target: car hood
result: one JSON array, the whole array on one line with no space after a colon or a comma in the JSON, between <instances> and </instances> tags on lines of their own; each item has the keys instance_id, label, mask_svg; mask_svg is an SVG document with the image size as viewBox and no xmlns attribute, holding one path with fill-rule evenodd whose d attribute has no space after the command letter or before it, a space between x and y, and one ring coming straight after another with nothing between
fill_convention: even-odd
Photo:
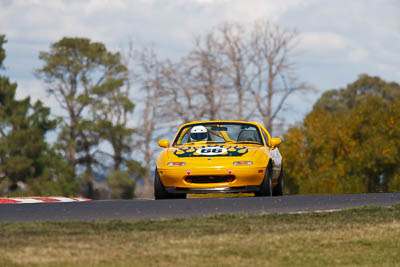
<instances>
[{"instance_id":1,"label":"car hood","mask_svg":"<svg viewBox=\"0 0 400 267\"><path fill-rule=\"evenodd\" d=\"M175 156L179 158L196 157L243 157L241 156L248 157L252 157L261 146L256 145L228 144L220 145L210 144L205 145L197 145L177 147L173 147L168 149L169 158L173 158Z\"/></svg>"}]
</instances>

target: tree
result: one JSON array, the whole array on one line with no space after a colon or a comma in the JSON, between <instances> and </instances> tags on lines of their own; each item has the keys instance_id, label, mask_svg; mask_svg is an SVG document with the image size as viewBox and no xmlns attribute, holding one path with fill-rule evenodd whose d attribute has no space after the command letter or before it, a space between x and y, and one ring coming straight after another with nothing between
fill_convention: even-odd
<instances>
[{"instance_id":1,"label":"tree","mask_svg":"<svg viewBox=\"0 0 400 267\"><path fill-rule=\"evenodd\" d=\"M224 83L229 92L226 96L232 95L238 99L231 100L236 105L230 105L231 109L229 113L234 115L236 120L249 120L254 114L256 109L252 107L253 102L250 98L249 93L251 86L249 78L251 68L249 40L246 29L243 24L229 22L225 22L216 29L219 37L219 50L222 55L225 66L223 70L224 72Z\"/></svg>"},{"instance_id":2,"label":"tree","mask_svg":"<svg viewBox=\"0 0 400 267\"><path fill-rule=\"evenodd\" d=\"M400 128L397 123L400 119L400 84L387 82L379 78L366 75L361 75L358 80L342 89L329 91L323 94L314 106L312 111L305 117L303 124L289 130L281 147L281 151L285 158L285 170L292 192L307 193L353 193L386 191L399 189Z\"/></svg>"},{"instance_id":3,"label":"tree","mask_svg":"<svg viewBox=\"0 0 400 267\"><path fill-rule=\"evenodd\" d=\"M44 166L42 174L34 179L30 178L28 180L29 192L26 194L37 196L76 196L80 188L80 184L76 178L75 169L63 158L61 154L57 153L52 147L40 159L41 164Z\"/></svg>"},{"instance_id":4,"label":"tree","mask_svg":"<svg viewBox=\"0 0 400 267\"><path fill-rule=\"evenodd\" d=\"M50 109L46 107L39 101L31 105L29 96L22 100L16 100L15 95L17 87L17 83L11 83L7 77L0 76L0 182L6 180L9 185L8 191L12 194L19 193L17 192L19 182L27 183L31 185L35 183L39 180L47 179L49 187L54 187L56 179L61 182L66 180L64 176L67 172L65 167L63 170L58 167L64 163L58 156L49 146L45 140L46 133L56 128L56 120L49 120ZM70 188L67 188L61 185L59 191L63 194L70 194L76 189L74 181L75 176L69 176ZM5 42L5 36L0 36L0 53L1 57L0 65L1 67L6 53L2 47ZM30 192L36 193L38 192L33 185Z\"/></svg>"},{"instance_id":5,"label":"tree","mask_svg":"<svg viewBox=\"0 0 400 267\"><path fill-rule=\"evenodd\" d=\"M17 85L8 81L8 78L0 77L0 159L0 173L3 179L8 179L11 184L10 191L17 189L17 184L19 181L26 182L26 177L36 177L40 175L43 167L38 160L47 148L47 145L44 139L45 133L55 127L55 121L48 121L49 109L42 106L39 101L32 107L30 104L30 99L26 98L22 100L15 100L15 93Z\"/></svg>"},{"instance_id":6,"label":"tree","mask_svg":"<svg viewBox=\"0 0 400 267\"><path fill-rule=\"evenodd\" d=\"M301 82L296 74L296 69L292 59L297 37L296 31L281 28L267 21L259 20L249 27L236 23L226 22L206 33L197 37L195 44L188 54L175 63L165 64L163 72L166 76L164 88L169 91L171 105L167 107L178 120L185 122L189 120L214 120L228 117L237 120L260 119L271 133L275 122L279 119L288 99L298 92L305 92L312 89L307 83Z\"/></svg>"},{"instance_id":7,"label":"tree","mask_svg":"<svg viewBox=\"0 0 400 267\"><path fill-rule=\"evenodd\" d=\"M107 178L106 183L107 181L107 185L111 188L112 193L112 197L116 199L131 199L134 197L135 181L131 178L127 172L115 171L114 169Z\"/></svg>"},{"instance_id":8,"label":"tree","mask_svg":"<svg viewBox=\"0 0 400 267\"><path fill-rule=\"evenodd\" d=\"M275 122L281 114L287 99L295 93L311 89L307 84L299 82L295 72L295 68L291 60L291 53L295 44L296 32L280 28L265 21L258 21L251 28L237 23L226 22L196 38L193 48L184 56L176 61L168 59L163 61L159 60L153 49L143 49L134 60L135 64L134 77L138 89L136 94L142 103L140 121L138 127L139 146L144 158L145 165L148 170L147 181L150 181L150 171L154 165L154 153L157 149L156 145L158 137L172 138L171 134L182 123L198 120L214 120L221 119L244 120L262 120L267 127L271 131Z\"/></svg>"},{"instance_id":9,"label":"tree","mask_svg":"<svg viewBox=\"0 0 400 267\"><path fill-rule=\"evenodd\" d=\"M175 127L183 122L188 122L198 120L211 120L222 119L228 105L227 95L227 91L223 82L224 69L224 64L215 33L209 32L203 36L197 36L194 47L188 54L175 63L170 60L159 64L162 84L166 101L161 106L162 113L168 115L169 119Z\"/></svg>"},{"instance_id":10,"label":"tree","mask_svg":"<svg viewBox=\"0 0 400 267\"><path fill-rule=\"evenodd\" d=\"M0 70L3 66L3 62L5 58L6 54L5 53L5 49L4 51L3 44L7 43L6 42L5 35L0 35Z\"/></svg>"},{"instance_id":11,"label":"tree","mask_svg":"<svg viewBox=\"0 0 400 267\"><path fill-rule=\"evenodd\" d=\"M48 86L48 94L54 97L68 116L61 117L62 127L58 140L58 144L70 164L82 170L87 187L87 197L93 197L93 176L94 168L100 165L99 156L104 154L99 147L104 140L111 144L113 151L113 168L118 171L124 160L123 154L129 152L130 141L132 130L127 127L127 115L133 111L134 105L128 98L129 88L125 90L121 89L127 84L127 67L123 64L120 54L109 52L103 44L98 42L93 42L85 38L65 38L51 45L50 52L41 52L39 58L44 62L44 66L36 71L37 76L44 79Z\"/></svg>"},{"instance_id":12,"label":"tree","mask_svg":"<svg viewBox=\"0 0 400 267\"><path fill-rule=\"evenodd\" d=\"M312 88L304 82L300 82L296 74L291 55L295 46L297 34L296 31L284 29L267 21L259 20L254 23L251 33L250 43L249 45L251 68L255 72L252 72L247 76L250 84L250 90L253 96L253 100L256 104L257 110L262 119L264 125L268 131L272 132L274 122L278 117L288 98L296 92L306 91Z\"/></svg>"},{"instance_id":13,"label":"tree","mask_svg":"<svg viewBox=\"0 0 400 267\"><path fill-rule=\"evenodd\" d=\"M227 103L225 102L226 98L224 92L226 91L223 83L224 65L215 34L213 32L205 33L205 36L197 38L194 49L190 51L186 59L189 62L187 63L190 73L187 77L189 79L192 89L194 92L194 98L198 98L199 102L194 109L199 109L201 119L212 120L222 119L224 109Z\"/></svg>"},{"instance_id":14,"label":"tree","mask_svg":"<svg viewBox=\"0 0 400 267\"><path fill-rule=\"evenodd\" d=\"M134 103L130 99L130 86L128 82L129 78L128 70L123 64L118 66L122 69L118 74L108 79L108 82L95 87L91 91L92 95L91 111L93 119L96 123L97 127L96 131L100 133L101 139L106 141L111 145L113 152L112 156L113 160L113 171L121 171L122 166L129 160L133 143L132 136L135 132L133 128L128 126L129 119L133 112L135 107ZM119 56L114 58L114 60L122 61ZM121 63L114 62L115 66Z\"/></svg>"},{"instance_id":15,"label":"tree","mask_svg":"<svg viewBox=\"0 0 400 267\"><path fill-rule=\"evenodd\" d=\"M144 159L145 174L144 175L144 194L150 194L151 182L151 175L153 170L154 156L156 153L156 146L154 145L160 137L160 133L166 134L164 133L162 125L166 126L162 119L166 117L162 113L161 108L166 102L164 101L165 91L163 87L162 64L158 59L153 49L149 49L145 48L145 49L135 51L133 60L135 64L133 76L135 77L135 82L139 91L137 95L140 95L142 106L142 111L140 115L140 121L137 127L137 147L142 154Z\"/></svg>"},{"instance_id":16,"label":"tree","mask_svg":"<svg viewBox=\"0 0 400 267\"><path fill-rule=\"evenodd\" d=\"M191 76L191 70L185 57L178 62L173 62L169 60L161 64L161 75L164 77L162 86L167 93L164 96L165 101L161 103L160 107L161 113L168 117L168 121L173 122L171 126L177 127L182 123L190 122L192 121L201 120L205 110L201 105L197 96L199 94L193 88L191 81L187 77Z\"/></svg>"}]
</instances>

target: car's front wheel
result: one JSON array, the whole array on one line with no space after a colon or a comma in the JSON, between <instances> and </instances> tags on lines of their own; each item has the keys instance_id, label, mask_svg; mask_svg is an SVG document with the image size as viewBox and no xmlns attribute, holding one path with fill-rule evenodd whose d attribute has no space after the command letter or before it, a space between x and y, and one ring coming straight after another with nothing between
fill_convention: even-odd
<instances>
[{"instance_id":1,"label":"car's front wheel","mask_svg":"<svg viewBox=\"0 0 400 267\"><path fill-rule=\"evenodd\" d=\"M255 192L255 196L271 196L272 194L272 169L271 164L268 164L263 181L258 192Z\"/></svg>"},{"instance_id":2,"label":"car's front wheel","mask_svg":"<svg viewBox=\"0 0 400 267\"><path fill-rule=\"evenodd\" d=\"M165 188L160 179L159 174L157 169L155 170L154 185L154 192L155 198L156 200L163 199L184 199L186 198L186 194L182 194L168 193Z\"/></svg>"}]
</instances>

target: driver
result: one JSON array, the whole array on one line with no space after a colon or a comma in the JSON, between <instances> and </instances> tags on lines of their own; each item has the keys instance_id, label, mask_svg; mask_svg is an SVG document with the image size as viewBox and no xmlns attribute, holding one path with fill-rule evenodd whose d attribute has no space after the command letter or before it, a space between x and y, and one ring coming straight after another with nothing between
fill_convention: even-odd
<instances>
[{"instance_id":1,"label":"driver","mask_svg":"<svg viewBox=\"0 0 400 267\"><path fill-rule=\"evenodd\" d=\"M207 141L208 139L208 134L207 130L204 126L200 125L199 126L195 126L191 129L190 134L190 142Z\"/></svg>"}]
</instances>

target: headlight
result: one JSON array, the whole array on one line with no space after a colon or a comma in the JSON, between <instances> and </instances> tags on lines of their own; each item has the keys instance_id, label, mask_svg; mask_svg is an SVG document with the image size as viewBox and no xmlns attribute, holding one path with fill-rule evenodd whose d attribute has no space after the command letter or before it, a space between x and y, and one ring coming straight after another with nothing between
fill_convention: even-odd
<instances>
[{"instance_id":1,"label":"headlight","mask_svg":"<svg viewBox=\"0 0 400 267\"><path fill-rule=\"evenodd\" d=\"M168 164L166 165L173 167L180 166L184 166L187 164L184 162L168 162Z\"/></svg>"},{"instance_id":2,"label":"headlight","mask_svg":"<svg viewBox=\"0 0 400 267\"><path fill-rule=\"evenodd\" d=\"M237 161L233 163L234 165L239 166L248 166L253 164L253 162L249 161Z\"/></svg>"}]
</instances>

